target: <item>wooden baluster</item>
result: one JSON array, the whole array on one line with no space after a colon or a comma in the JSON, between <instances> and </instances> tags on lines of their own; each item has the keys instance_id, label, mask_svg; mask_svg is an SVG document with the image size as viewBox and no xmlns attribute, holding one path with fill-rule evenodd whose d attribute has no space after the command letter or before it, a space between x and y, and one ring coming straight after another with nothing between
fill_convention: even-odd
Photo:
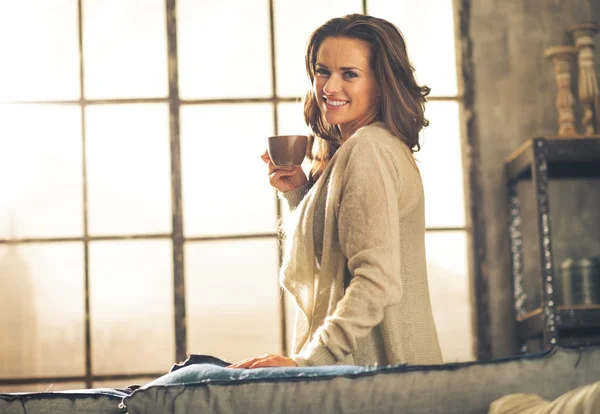
<instances>
[{"instance_id":1,"label":"wooden baluster","mask_svg":"<svg viewBox=\"0 0 600 414\"><path fill-rule=\"evenodd\" d=\"M554 46L545 50L545 56L551 60L554 66L554 70L558 89L557 94L556 105L558 112L558 137L572 137L578 134L574 123L575 119L573 111L574 98L571 89L571 64L577 53L577 48L570 46Z\"/></svg>"},{"instance_id":2,"label":"wooden baluster","mask_svg":"<svg viewBox=\"0 0 600 414\"><path fill-rule=\"evenodd\" d=\"M575 46L578 51L578 63L579 67L578 86L579 98L583 106L582 128L584 135L592 135L596 133L600 133L600 106L598 82L594 66L594 55L593 57L594 44L593 37L598 31L599 27L596 22L582 24L570 25L568 29L575 41Z\"/></svg>"}]
</instances>

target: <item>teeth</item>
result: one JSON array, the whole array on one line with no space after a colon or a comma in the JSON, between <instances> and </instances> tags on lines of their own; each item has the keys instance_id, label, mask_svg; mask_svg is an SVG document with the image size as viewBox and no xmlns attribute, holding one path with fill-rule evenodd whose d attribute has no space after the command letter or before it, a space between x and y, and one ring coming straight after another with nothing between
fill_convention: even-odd
<instances>
[{"instance_id":1,"label":"teeth","mask_svg":"<svg viewBox=\"0 0 600 414\"><path fill-rule=\"evenodd\" d=\"M329 105L336 106L340 106L344 105L348 103L348 101L334 101L326 99L326 101Z\"/></svg>"}]
</instances>

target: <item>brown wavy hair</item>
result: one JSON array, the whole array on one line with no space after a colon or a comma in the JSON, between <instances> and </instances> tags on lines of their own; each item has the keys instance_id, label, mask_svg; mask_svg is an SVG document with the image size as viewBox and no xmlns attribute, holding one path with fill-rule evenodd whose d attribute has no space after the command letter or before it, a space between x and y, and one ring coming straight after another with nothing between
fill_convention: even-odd
<instances>
[{"instance_id":1,"label":"brown wavy hair","mask_svg":"<svg viewBox=\"0 0 600 414\"><path fill-rule=\"evenodd\" d=\"M424 116L426 97L430 92L430 87L418 85L414 76L414 69L409 60L404 39L399 29L391 23L383 19L360 14L352 14L329 20L313 32L309 39L305 56L306 70L312 86L315 78L315 69L317 54L320 46L325 39L331 37L343 37L361 40L367 43L370 48L371 66L381 93L380 109L377 118L384 123L388 130L404 142L413 153L420 149L419 133L422 128L428 126L429 122ZM313 163L309 178L313 182L317 180L330 160L342 143L339 128L335 125L328 124L322 115L319 106L320 101L310 89L304 100L304 118L307 125L311 128L307 156Z\"/></svg>"}]
</instances>

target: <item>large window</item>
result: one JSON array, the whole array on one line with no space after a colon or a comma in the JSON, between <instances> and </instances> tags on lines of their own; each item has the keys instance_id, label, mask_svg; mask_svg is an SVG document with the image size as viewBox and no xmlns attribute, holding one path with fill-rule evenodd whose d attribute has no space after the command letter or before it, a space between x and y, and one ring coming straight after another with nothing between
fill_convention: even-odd
<instances>
[{"instance_id":1,"label":"large window","mask_svg":"<svg viewBox=\"0 0 600 414\"><path fill-rule=\"evenodd\" d=\"M433 307L445 361L472 359L463 181L459 133L452 0L402 1L368 0L220 0L112 0L23 0L0 3L0 39L0 55L5 58L0 74L0 328L0 391L73 388L128 385L161 375L188 352L212 354L231 361L267 352L287 353L291 334L291 304L278 287L277 272L281 258L276 226L283 213L260 160L268 135L304 131L300 98L308 86L304 70L304 46L310 31L329 18L349 13L367 13L393 21L403 31L419 81L433 87L427 113L432 125L423 132L424 146L418 157L426 189L427 257Z\"/></svg>"}]
</instances>

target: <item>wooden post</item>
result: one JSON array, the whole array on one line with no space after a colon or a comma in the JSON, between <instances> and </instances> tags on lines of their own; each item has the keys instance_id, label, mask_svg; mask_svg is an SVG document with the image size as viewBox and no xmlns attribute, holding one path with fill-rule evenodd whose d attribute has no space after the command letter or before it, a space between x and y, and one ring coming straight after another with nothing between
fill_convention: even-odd
<instances>
[{"instance_id":1,"label":"wooden post","mask_svg":"<svg viewBox=\"0 0 600 414\"><path fill-rule=\"evenodd\" d=\"M556 105L558 112L558 137L571 137L578 134L574 123L575 119L573 111L574 98L571 89L571 63L577 53L577 48L570 46L556 46L546 49L544 55L551 60L554 66L554 70L558 89L557 94Z\"/></svg>"},{"instance_id":2,"label":"wooden post","mask_svg":"<svg viewBox=\"0 0 600 414\"><path fill-rule=\"evenodd\" d=\"M579 98L583 106L582 129L583 135L592 135L596 133L600 133L600 106L598 82L594 66L594 59L593 55L594 45L593 37L598 31L599 27L596 22L582 24L570 25L568 29L575 41L575 46L578 51L578 64L579 68L578 85Z\"/></svg>"}]
</instances>

